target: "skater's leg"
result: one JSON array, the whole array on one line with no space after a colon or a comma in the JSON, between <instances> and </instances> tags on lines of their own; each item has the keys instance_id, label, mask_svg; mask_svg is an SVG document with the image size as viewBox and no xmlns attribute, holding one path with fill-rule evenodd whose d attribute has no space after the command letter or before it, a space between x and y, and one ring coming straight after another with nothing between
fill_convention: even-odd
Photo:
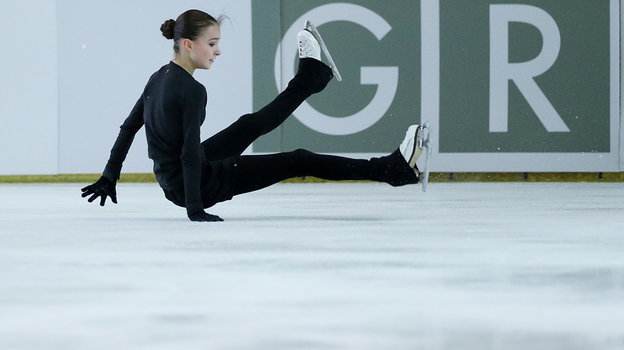
<instances>
[{"instance_id":1,"label":"skater's leg","mask_svg":"<svg viewBox=\"0 0 624 350\"><path fill-rule=\"evenodd\" d=\"M255 113L244 115L230 126L203 142L204 151L209 160L213 160L240 155L247 147L259 137L275 129L285 121L303 101L314 93L322 91L332 77L331 69L320 61L310 58L304 58L300 60L298 73L289 83L287 88L270 103Z\"/></svg>"},{"instance_id":2,"label":"skater's leg","mask_svg":"<svg viewBox=\"0 0 624 350\"><path fill-rule=\"evenodd\" d=\"M224 130L203 142L204 151L207 159L214 160L237 156L241 154L247 147L259 137L273 130L283 123L286 118L291 115L298 106L312 94L323 90L333 76L332 69L321 61L321 45L318 41L316 36L310 32L306 21L306 29L298 32L299 62L298 71L294 78L290 81L286 89L265 107L255 113L242 116L239 120ZM327 55L328 51L324 48Z\"/></svg>"},{"instance_id":3,"label":"skater's leg","mask_svg":"<svg viewBox=\"0 0 624 350\"><path fill-rule=\"evenodd\" d=\"M234 167L233 182L233 189L234 195L255 191L289 178L303 176L312 176L329 180L368 180L385 182L395 186L417 183L419 178L414 171L406 162L404 158L398 150L388 156L368 160L356 159L317 154L304 150L298 150L291 152L257 156L242 156Z\"/></svg>"}]
</instances>

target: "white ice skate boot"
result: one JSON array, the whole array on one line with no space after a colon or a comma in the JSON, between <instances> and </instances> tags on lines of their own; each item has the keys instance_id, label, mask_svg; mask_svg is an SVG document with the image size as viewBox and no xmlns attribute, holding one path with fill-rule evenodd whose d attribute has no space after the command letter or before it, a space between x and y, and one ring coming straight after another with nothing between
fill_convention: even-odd
<instances>
[{"instance_id":1,"label":"white ice skate boot","mask_svg":"<svg viewBox=\"0 0 624 350\"><path fill-rule=\"evenodd\" d=\"M338 81L342 80L341 76L332 57L316 27L308 21L306 20L304 30L299 31L297 38L298 38L299 58L305 58L309 57L321 61L321 50L329 62L329 65L332 70L335 77Z\"/></svg>"},{"instance_id":2,"label":"white ice skate boot","mask_svg":"<svg viewBox=\"0 0 624 350\"><path fill-rule=\"evenodd\" d=\"M399 148L400 151L406 161L414 170L419 176L419 180L422 184L422 189L424 193L427 188L429 173L429 161L431 154L430 125L428 121L421 125L413 125L408 128L404 139ZM423 154L426 155L421 159L420 159Z\"/></svg>"},{"instance_id":3,"label":"white ice skate boot","mask_svg":"<svg viewBox=\"0 0 624 350\"><path fill-rule=\"evenodd\" d=\"M298 42L298 46L299 58L313 58L317 60L321 61L321 51L319 42L316 39L309 31L305 30L301 30L297 36Z\"/></svg>"}]
</instances>

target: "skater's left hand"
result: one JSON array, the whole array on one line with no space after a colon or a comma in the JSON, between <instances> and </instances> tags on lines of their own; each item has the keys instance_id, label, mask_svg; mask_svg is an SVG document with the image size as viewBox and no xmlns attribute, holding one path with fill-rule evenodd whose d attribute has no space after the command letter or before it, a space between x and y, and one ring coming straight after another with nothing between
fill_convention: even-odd
<instances>
[{"instance_id":1,"label":"skater's left hand","mask_svg":"<svg viewBox=\"0 0 624 350\"><path fill-rule=\"evenodd\" d=\"M81 189L83 198L88 196L92 196L88 200L88 202L92 202L100 196L100 205L104 207L107 197L110 196L113 203L117 204L116 189L116 181L109 180L107 177L102 176L98 181L92 184Z\"/></svg>"}]
</instances>

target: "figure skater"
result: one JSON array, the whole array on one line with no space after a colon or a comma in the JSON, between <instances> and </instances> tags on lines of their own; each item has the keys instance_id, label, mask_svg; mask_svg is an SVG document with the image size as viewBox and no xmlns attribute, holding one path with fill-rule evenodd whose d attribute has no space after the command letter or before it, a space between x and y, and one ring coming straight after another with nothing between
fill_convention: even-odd
<instances>
[{"instance_id":1,"label":"figure skater","mask_svg":"<svg viewBox=\"0 0 624 350\"><path fill-rule=\"evenodd\" d=\"M102 207L108 197L117 204L116 183L119 178L123 162L138 130L145 125L149 159L153 160L153 171L166 198L178 206L186 208L188 218L193 221L223 221L220 217L206 213L204 209L237 195L258 190L292 177L311 176L329 180L372 180L398 186L419 183L419 172L416 162L423 150L416 146L416 138L422 128L416 125L409 127L404 140L396 151L387 156L365 160L317 154L301 149L289 152L266 155L240 155L254 140L281 125L303 101L313 94L322 91L334 76L332 69L321 61L321 49L316 36L304 29L298 33L299 51L298 71L285 90L266 106L254 113L244 115L230 126L204 141L200 142L200 128L206 117L207 94L204 86L193 78L195 69L210 69L220 55L220 21L200 10L190 10L181 14L176 20L170 19L164 22L160 29L164 38L173 39L174 58L150 77L143 92L121 127L102 175L98 181L81 189L83 198L89 196L89 203L100 197Z\"/></svg>"}]
</instances>

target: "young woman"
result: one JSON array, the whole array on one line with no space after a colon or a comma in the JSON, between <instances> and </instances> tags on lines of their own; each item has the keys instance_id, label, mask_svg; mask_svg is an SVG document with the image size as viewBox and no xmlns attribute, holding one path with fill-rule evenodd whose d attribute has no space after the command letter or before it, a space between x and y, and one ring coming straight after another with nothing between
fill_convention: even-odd
<instances>
[{"instance_id":1,"label":"young woman","mask_svg":"<svg viewBox=\"0 0 624 350\"><path fill-rule=\"evenodd\" d=\"M210 69L220 54L219 42L221 37L219 20L200 10L188 10L174 20L168 20L160 27L164 37L174 40L174 59L151 76L142 94L122 126L102 176L96 183L82 188L82 197L90 196L89 203L100 197L102 207L109 195L116 204L116 182L119 178L122 165L136 133L141 127L145 126L149 157L153 160L156 178L167 199L179 206L186 207L188 218L193 221L223 221L217 216L206 213L204 209L240 194L258 190L292 177L313 176L330 180L374 180L397 186L417 183L419 179L415 162L420 153L414 139L421 128L411 126L400 148L388 156L363 160L316 154L302 149L290 152L267 155L240 156L255 139L277 127L308 97L323 90L333 77L332 69L321 61L319 43L310 32L303 30L299 33L299 58L298 71L285 90L266 106L255 113L244 115L230 126L200 143L200 128L206 116L206 89L192 77L195 69Z\"/></svg>"}]
</instances>

